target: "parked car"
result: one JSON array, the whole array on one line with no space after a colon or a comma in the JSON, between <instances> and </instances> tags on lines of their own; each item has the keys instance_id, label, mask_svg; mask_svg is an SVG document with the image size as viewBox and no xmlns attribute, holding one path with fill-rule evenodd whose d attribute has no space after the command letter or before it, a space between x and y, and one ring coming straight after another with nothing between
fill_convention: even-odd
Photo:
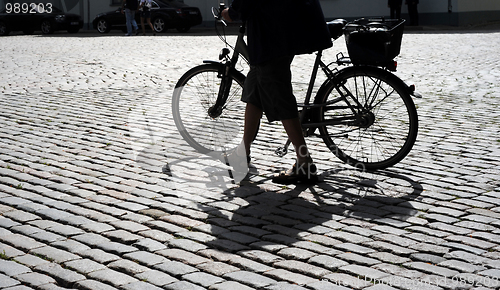
<instances>
[{"instance_id":1,"label":"parked car","mask_svg":"<svg viewBox=\"0 0 500 290\"><path fill-rule=\"evenodd\" d=\"M36 31L40 31L44 34L50 34L60 30L65 30L71 33L77 33L83 26L83 21L81 17L75 14L65 13L56 7L52 6L51 3L41 3L37 4L33 3L7 3L0 12L0 36L8 35L12 31L22 31L26 34L32 34Z\"/></svg>"},{"instance_id":2,"label":"parked car","mask_svg":"<svg viewBox=\"0 0 500 290\"><path fill-rule=\"evenodd\" d=\"M166 0L162 1L158 0L153 0L151 10L151 22L156 33L161 33L169 29L175 28L180 32L185 32L189 31L191 27L202 23L202 16L199 8L186 5L184 3L173 0L172 1ZM126 21L125 17L120 8L116 10L99 14L93 19L93 27L100 33L107 33L112 29L119 29L126 32ZM139 26L140 24L140 12L138 11L135 17Z\"/></svg>"}]
</instances>

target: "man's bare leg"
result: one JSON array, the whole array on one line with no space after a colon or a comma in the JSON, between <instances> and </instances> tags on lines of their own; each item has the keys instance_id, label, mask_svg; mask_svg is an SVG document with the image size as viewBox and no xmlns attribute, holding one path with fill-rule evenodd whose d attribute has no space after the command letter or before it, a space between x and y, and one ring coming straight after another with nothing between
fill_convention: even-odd
<instances>
[{"instance_id":1,"label":"man's bare leg","mask_svg":"<svg viewBox=\"0 0 500 290\"><path fill-rule=\"evenodd\" d=\"M260 122L261 117L262 119L263 112L260 108L252 104L247 103L245 111L245 123L244 127L243 142L245 149L246 156L250 155L250 149L251 145L254 140L259 128Z\"/></svg>"},{"instance_id":2,"label":"man's bare leg","mask_svg":"<svg viewBox=\"0 0 500 290\"><path fill-rule=\"evenodd\" d=\"M297 159L298 164L310 163L311 159L306 143L304 138L302 129L299 118L294 118L292 119L282 120L282 123L289 138L293 145L296 151Z\"/></svg>"},{"instance_id":3,"label":"man's bare leg","mask_svg":"<svg viewBox=\"0 0 500 290\"><path fill-rule=\"evenodd\" d=\"M316 176L317 170L315 165L314 165L309 153L303 134L299 118L282 120L282 123L289 138L295 148L296 152L297 160L294 166L289 171L283 171L272 179L273 182L281 184L289 184L301 182L304 183L314 183L318 181L317 174Z\"/></svg>"}]
</instances>

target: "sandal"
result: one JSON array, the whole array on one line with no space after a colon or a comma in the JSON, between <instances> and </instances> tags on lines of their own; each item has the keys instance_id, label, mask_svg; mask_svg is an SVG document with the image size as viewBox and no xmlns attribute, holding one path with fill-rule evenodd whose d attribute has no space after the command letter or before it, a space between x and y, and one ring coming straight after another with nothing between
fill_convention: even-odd
<instances>
[{"instance_id":1,"label":"sandal","mask_svg":"<svg viewBox=\"0 0 500 290\"><path fill-rule=\"evenodd\" d=\"M292 168L286 171L282 171L277 175L272 178L272 182L285 185L302 183L306 183L313 184L318 182L317 169L315 165L313 164L311 159L311 162L304 163L297 166L297 161Z\"/></svg>"}]
</instances>

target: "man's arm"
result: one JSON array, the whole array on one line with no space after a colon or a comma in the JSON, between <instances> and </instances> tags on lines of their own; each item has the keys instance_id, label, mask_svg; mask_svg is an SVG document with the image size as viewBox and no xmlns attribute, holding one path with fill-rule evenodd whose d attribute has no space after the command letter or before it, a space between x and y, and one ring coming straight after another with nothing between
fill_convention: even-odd
<instances>
[{"instance_id":1,"label":"man's arm","mask_svg":"<svg viewBox=\"0 0 500 290\"><path fill-rule=\"evenodd\" d=\"M242 13L243 15L246 11L245 6L246 5L248 4L248 0L233 0L229 8L224 9L222 12L222 17L226 20L230 22L234 20L238 20L242 18Z\"/></svg>"}]
</instances>

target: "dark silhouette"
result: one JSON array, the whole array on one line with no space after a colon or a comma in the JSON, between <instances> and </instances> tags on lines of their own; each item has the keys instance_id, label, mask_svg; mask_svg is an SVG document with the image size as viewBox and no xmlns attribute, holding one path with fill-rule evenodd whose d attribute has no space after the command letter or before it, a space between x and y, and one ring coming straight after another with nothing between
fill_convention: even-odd
<instances>
[{"instance_id":1,"label":"dark silhouette","mask_svg":"<svg viewBox=\"0 0 500 290\"><path fill-rule=\"evenodd\" d=\"M401 18L401 14L402 0L388 0L388 6L390 9L390 18L393 19L399 19Z\"/></svg>"},{"instance_id":2,"label":"dark silhouette","mask_svg":"<svg viewBox=\"0 0 500 290\"><path fill-rule=\"evenodd\" d=\"M140 0L139 9L141 12L140 18L141 20L141 26L143 34L144 36L146 34L144 21L145 19L147 23L151 29L153 33L153 35L156 35L154 28L151 22L151 10L152 4L151 0Z\"/></svg>"},{"instance_id":3,"label":"dark silhouette","mask_svg":"<svg viewBox=\"0 0 500 290\"><path fill-rule=\"evenodd\" d=\"M389 0L387 4L387 5L391 11L391 19L400 19L401 17L401 7L403 4L403 0Z\"/></svg>"},{"instance_id":4,"label":"dark silhouette","mask_svg":"<svg viewBox=\"0 0 500 290\"><path fill-rule=\"evenodd\" d=\"M410 19L410 24L408 25L414 26L418 26L419 24L419 20L418 11L417 7L419 3L419 0L408 0L404 2L408 5L408 11Z\"/></svg>"},{"instance_id":5,"label":"dark silhouette","mask_svg":"<svg viewBox=\"0 0 500 290\"><path fill-rule=\"evenodd\" d=\"M241 156L242 162L249 162L250 147L258 131L260 120L264 111L269 122L280 120L291 142L295 148L297 159L296 164L288 171L283 172L273 178L273 182L287 184L301 182L317 182L316 169L305 142L300 122L297 104L292 88L290 66L294 56L327 48L333 45L331 40L321 8L319 0L297 1L282 0L278 1L252 0L233 0L230 8L223 10L222 15L226 20L241 19L247 22L247 34L250 62L251 66L245 82L242 99L246 104L244 133L242 142L233 156Z\"/></svg>"}]
</instances>

